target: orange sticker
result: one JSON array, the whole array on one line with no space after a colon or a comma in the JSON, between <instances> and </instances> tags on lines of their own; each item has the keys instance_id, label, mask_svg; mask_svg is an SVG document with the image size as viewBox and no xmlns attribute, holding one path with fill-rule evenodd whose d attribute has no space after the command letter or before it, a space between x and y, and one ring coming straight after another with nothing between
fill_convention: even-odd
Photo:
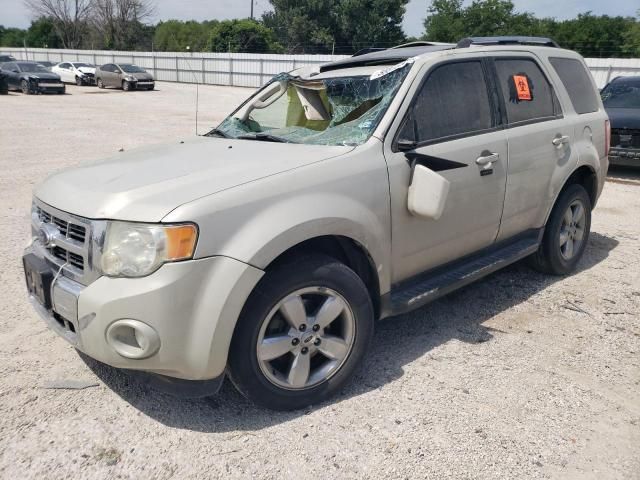
<instances>
[{"instance_id":1,"label":"orange sticker","mask_svg":"<svg viewBox=\"0 0 640 480\"><path fill-rule=\"evenodd\" d=\"M516 87L518 100L524 101L528 101L532 100L531 92L529 87L528 78L523 75L513 75L513 80Z\"/></svg>"}]
</instances>

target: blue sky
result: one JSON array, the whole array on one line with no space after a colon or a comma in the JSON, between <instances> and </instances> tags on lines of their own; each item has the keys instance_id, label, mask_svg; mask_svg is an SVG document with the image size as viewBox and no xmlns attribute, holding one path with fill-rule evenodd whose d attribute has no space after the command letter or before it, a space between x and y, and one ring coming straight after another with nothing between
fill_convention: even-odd
<instances>
[{"instance_id":1,"label":"blue sky","mask_svg":"<svg viewBox=\"0 0 640 480\"><path fill-rule=\"evenodd\" d=\"M518 11L529 11L540 17L554 17L560 19L574 18L577 14L591 10L595 14L634 16L640 8L639 0L512 0ZM154 20L180 19L185 20L223 19L248 17L250 9L250 0L156 0L157 12ZM25 27L29 25L31 19L31 15L20 0L0 0L0 24L13 27ZM410 0L404 22L404 29L407 34L417 36L423 33L422 23L431 0ZM269 4L268 0L254 0L256 15L260 15L268 9Z\"/></svg>"}]
</instances>

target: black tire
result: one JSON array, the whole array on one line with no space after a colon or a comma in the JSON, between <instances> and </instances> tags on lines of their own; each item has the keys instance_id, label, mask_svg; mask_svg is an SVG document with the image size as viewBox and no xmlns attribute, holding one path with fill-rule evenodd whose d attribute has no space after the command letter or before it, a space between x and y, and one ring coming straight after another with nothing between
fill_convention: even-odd
<instances>
[{"instance_id":1,"label":"black tire","mask_svg":"<svg viewBox=\"0 0 640 480\"><path fill-rule=\"evenodd\" d=\"M84 84L84 83L81 77L77 76L75 77L76 85L79 86L83 86Z\"/></svg>"},{"instance_id":2,"label":"black tire","mask_svg":"<svg viewBox=\"0 0 640 480\"><path fill-rule=\"evenodd\" d=\"M130 91L132 90L132 86L130 82L126 81L123 81L122 85L122 89L125 91Z\"/></svg>"},{"instance_id":3,"label":"black tire","mask_svg":"<svg viewBox=\"0 0 640 480\"><path fill-rule=\"evenodd\" d=\"M27 80L22 80L21 83L21 89L22 93L28 95L32 93L30 87L30 86Z\"/></svg>"},{"instance_id":4,"label":"black tire","mask_svg":"<svg viewBox=\"0 0 640 480\"><path fill-rule=\"evenodd\" d=\"M101 78L98 78L97 81L97 87L100 89L104 89L105 87L103 82Z\"/></svg>"},{"instance_id":5,"label":"black tire","mask_svg":"<svg viewBox=\"0 0 640 480\"><path fill-rule=\"evenodd\" d=\"M571 184L560 195L547 222L542 242L537 252L529 257L529 263L532 267L541 272L556 275L566 275L574 271L583 254L588 242L590 231L592 206L590 198L583 186L576 184ZM563 225L563 218L570 206L580 204L584 207L584 226L581 241L569 259L564 256L560 245L560 236Z\"/></svg>"},{"instance_id":6,"label":"black tire","mask_svg":"<svg viewBox=\"0 0 640 480\"><path fill-rule=\"evenodd\" d=\"M321 402L339 391L353 375L368 350L374 332L374 311L368 290L358 275L345 265L328 256L314 255L296 261L283 264L267 272L256 287L244 307L236 326L229 353L229 377L240 393L256 404L275 410L293 410ZM299 390L290 390L276 385L266 377L260 368L257 351L257 343L262 325L277 304L291 293L307 287L324 287L339 293L351 309L355 326L355 334L351 349L342 364L332 375L315 385Z\"/></svg>"}]
</instances>

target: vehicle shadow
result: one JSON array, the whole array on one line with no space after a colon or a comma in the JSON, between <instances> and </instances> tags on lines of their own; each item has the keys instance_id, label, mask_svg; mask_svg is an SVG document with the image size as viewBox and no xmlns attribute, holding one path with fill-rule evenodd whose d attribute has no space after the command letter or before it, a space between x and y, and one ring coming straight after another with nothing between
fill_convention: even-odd
<instances>
[{"instance_id":1,"label":"vehicle shadow","mask_svg":"<svg viewBox=\"0 0 640 480\"><path fill-rule=\"evenodd\" d=\"M401 377L405 365L423 356L440 345L455 339L470 344L492 341L496 330L482 325L486 320L523 302L561 279L533 271L523 262L519 262L411 313L387 319L378 323L372 346L364 365L346 388L335 397L319 405L295 412L273 412L255 406L242 397L226 379L217 396L203 399L191 400L181 399L153 390L125 372L103 364L81 354L82 358L88 366L103 382L123 399L148 416L170 427L206 432L257 430L293 419L310 412L381 387ZM579 272L588 270L606 259L619 242L602 234L592 232L587 250L579 266Z\"/></svg>"},{"instance_id":2,"label":"vehicle shadow","mask_svg":"<svg viewBox=\"0 0 640 480\"><path fill-rule=\"evenodd\" d=\"M614 178L619 179L640 181L640 168L636 167L623 166L617 165L610 165L607 175L608 178Z\"/></svg>"}]
</instances>

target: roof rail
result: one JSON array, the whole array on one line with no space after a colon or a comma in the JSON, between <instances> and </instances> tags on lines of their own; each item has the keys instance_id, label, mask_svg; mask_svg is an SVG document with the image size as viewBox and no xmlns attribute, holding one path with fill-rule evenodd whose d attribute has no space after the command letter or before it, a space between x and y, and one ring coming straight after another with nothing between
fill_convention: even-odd
<instances>
[{"instance_id":1,"label":"roof rail","mask_svg":"<svg viewBox=\"0 0 640 480\"><path fill-rule=\"evenodd\" d=\"M459 41L456 48L466 48L475 45L481 45L485 46L496 45L506 45L510 44L515 45L531 45L552 47L557 48L561 48L557 42L549 38L543 37L517 36L496 36L492 37L468 37Z\"/></svg>"},{"instance_id":2,"label":"roof rail","mask_svg":"<svg viewBox=\"0 0 640 480\"><path fill-rule=\"evenodd\" d=\"M398 49L414 47L427 46L450 46L454 48L455 44L443 42L435 42L419 40L420 41L415 41L395 46L389 49Z\"/></svg>"}]
</instances>

